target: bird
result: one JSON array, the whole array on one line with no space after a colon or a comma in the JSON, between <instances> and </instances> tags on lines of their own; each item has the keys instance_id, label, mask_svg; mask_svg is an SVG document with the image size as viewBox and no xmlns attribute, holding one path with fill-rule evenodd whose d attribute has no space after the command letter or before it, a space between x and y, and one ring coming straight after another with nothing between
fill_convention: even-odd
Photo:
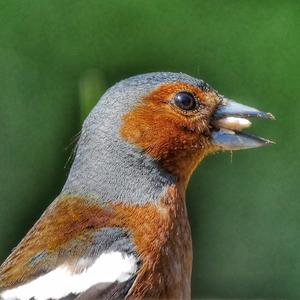
<instances>
[{"instance_id":1,"label":"bird","mask_svg":"<svg viewBox=\"0 0 300 300\"><path fill-rule=\"evenodd\" d=\"M115 84L106 91L84 121L72 164L65 183L60 193L0 267L0 299L36 300L59 299L69 300L124 299L191 299L192 245L191 231L187 212L185 192L191 175L200 162L210 153L255 148L273 143L269 140L241 132L251 125L250 118L274 119L273 115L239 103L224 96L206 82L183 73L154 72L130 77Z\"/></svg>"}]
</instances>

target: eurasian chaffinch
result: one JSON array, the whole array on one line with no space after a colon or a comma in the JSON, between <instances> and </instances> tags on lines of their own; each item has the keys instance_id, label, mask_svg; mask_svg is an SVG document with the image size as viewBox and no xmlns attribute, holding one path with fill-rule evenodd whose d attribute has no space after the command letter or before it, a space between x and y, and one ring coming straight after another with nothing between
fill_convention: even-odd
<instances>
[{"instance_id":1,"label":"eurasian chaffinch","mask_svg":"<svg viewBox=\"0 0 300 300\"><path fill-rule=\"evenodd\" d=\"M191 298L192 243L185 201L185 192L190 176L198 164L207 154L220 150L233 150L259 147L272 142L240 132L250 125L249 117L273 119L272 115L237 103L224 97L205 82L181 73L165 73L161 72L135 76L117 83L105 93L84 122L74 161L62 191L3 264L0 269L0 299L42 300L51 299L182 299L186 300Z\"/></svg>"}]
</instances>

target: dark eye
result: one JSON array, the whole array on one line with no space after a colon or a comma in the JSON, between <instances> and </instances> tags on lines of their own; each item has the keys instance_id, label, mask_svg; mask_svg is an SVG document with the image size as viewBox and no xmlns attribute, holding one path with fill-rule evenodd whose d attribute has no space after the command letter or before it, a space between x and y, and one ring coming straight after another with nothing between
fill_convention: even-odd
<instances>
[{"instance_id":1,"label":"dark eye","mask_svg":"<svg viewBox=\"0 0 300 300\"><path fill-rule=\"evenodd\" d=\"M190 111L195 109L197 105L196 99L195 99L194 95L188 92L180 92L176 94L174 98L174 104L180 108L181 109L186 111Z\"/></svg>"}]
</instances>

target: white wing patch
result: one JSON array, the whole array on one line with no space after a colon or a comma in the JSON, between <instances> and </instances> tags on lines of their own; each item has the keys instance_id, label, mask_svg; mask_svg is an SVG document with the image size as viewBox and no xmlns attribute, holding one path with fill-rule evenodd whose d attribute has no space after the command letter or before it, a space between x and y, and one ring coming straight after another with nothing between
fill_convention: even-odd
<instances>
[{"instance_id":1,"label":"white wing patch","mask_svg":"<svg viewBox=\"0 0 300 300\"><path fill-rule=\"evenodd\" d=\"M119 252L103 253L94 263L80 273L73 273L68 265L62 265L52 271L33 280L25 284L9 290L4 291L0 296L4 300L28 300L32 298L36 300L58 299L66 296L72 293L77 294L85 291L92 286L99 283L116 282L114 281L124 282L133 276L137 270L137 260L133 255L129 255ZM77 265L85 265L88 259L80 259Z\"/></svg>"}]
</instances>

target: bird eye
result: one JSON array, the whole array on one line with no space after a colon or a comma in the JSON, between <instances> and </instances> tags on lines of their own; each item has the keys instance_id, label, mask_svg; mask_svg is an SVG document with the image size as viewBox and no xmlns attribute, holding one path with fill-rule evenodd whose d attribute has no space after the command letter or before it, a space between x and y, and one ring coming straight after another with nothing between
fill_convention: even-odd
<instances>
[{"instance_id":1,"label":"bird eye","mask_svg":"<svg viewBox=\"0 0 300 300\"><path fill-rule=\"evenodd\" d=\"M180 108L181 109L186 111L190 111L195 109L197 105L196 99L195 99L194 95L188 92L180 92L176 94L174 98L174 104Z\"/></svg>"}]
</instances>

